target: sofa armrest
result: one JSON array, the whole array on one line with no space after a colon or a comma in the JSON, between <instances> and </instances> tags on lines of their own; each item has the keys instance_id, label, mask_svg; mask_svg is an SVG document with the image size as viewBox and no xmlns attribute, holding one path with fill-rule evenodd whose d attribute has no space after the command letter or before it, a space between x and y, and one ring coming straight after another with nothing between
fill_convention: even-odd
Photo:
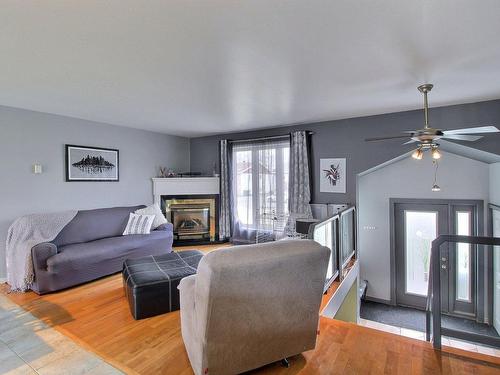
<instances>
[{"instance_id":1,"label":"sofa armrest","mask_svg":"<svg viewBox=\"0 0 500 375\"><path fill-rule=\"evenodd\" d=\"M173 225L170 223L164 223L166 224L162 224L155 229L153 230L156 231L173 231Z\"/></svg>"},{"instance_id":2,"label":"sofa armrest","mask_svg":"<svg viewBox=\"0 0 500 375\"><path fill-rule=\"evenodd\" d=\"M31 251L32 255L33 263L35 270L40 269L47 270L47 259L57 254L57 247L55 244L46 242L48 243L41 243L34 246Z\"/></svg>"}]
</instances>

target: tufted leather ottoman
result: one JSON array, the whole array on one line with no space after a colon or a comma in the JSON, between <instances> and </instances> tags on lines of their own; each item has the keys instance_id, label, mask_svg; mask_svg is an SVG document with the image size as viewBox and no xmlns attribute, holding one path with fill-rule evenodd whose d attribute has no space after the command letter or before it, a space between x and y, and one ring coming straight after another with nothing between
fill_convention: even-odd
<instances>
[{"instance_id":1,"label":"tufted leather ottoman","mask_svg":"<svg viewBox=\"0 0 500 375\"><path fill-rule=\"evenodd\" d=\"M200 261L203 256L203 252L196 250L190 250L188 251L174 252L157 256L151 256L135 259L128 259L124 261L122 275L125 292L130 308L132 314L135 320L146 318L180 309L178 286L182 278L196 273L197 268Z\"/></svg>"}]
</instances>

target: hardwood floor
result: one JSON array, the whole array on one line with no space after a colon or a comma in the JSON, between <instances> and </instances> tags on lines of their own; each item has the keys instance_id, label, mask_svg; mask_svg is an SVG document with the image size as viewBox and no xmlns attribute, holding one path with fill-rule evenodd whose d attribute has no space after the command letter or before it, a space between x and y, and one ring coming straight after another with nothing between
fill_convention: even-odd
<instances>
[{"instance_id":1,"label":"hardwood floor","mask_svg":"<svg viewBox=\"0 0 500 375\"><path fill-rule=\"evenodd\" d=\"M192 374L180 331L180 316L178 311L137 322L132 318L124 294L120 275L114 275L97 281L57 293L41 296L34 293L8 294L6 284L0 288L10 299L37 317L122 370L131 374ZM455 350L434 351L428 343L326 318L320 318L320 332L316 349L291 358L291 367L286 369L276 364L250 372L254 374L276 374L299 375L320 374L377 374L382 373L407 374L500 374L500 362L497 358ZM215 247L196 247L208 252Z\"/></svg>"}]
</instances>

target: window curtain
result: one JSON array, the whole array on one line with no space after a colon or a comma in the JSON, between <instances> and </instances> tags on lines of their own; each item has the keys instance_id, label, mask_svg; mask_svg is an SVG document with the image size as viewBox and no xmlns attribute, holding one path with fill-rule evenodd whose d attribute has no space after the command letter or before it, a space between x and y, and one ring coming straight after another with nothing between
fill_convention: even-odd
<instances>
[{"instance_id":1,"label":"window curtain","mask_svg":"<svg viewBox=\"0 0 500 375\"><path fill-rule=\"evenodd\" d=\"M288 213L288 201L289 187L288 189L290 158L290 137L283 138L234 143L232 149L232 172L233 178L232 185L233 219L233 243L252 243L256 242L257 233L265 231L270 232L276 230L276 226L280 224L276 218L286 217Z\"/></svg>"},{"instance_id":2,"label":"window curtain","mask_svg":"<svg viewBox=\"0 0 500 375\"><path fill-rule=\"evenodd\" d=\"M231 167L230 163L231 157L230 145L228 140L221 140L220 143L220 203L219 226L219 240L224 241L231 237L231 198L230 194L231 178Z\"/></svg>"},{"instance_id":3,"label":"window curtain","mask_svg":"<svg viewBox=\"0 0 500 375\"><path fill-rule=\"evenodd\" d=\"M289 202L289 206L290 216L299 217L306 217L311 218L312 214L310 204L311 199L310 186L310 179L309 148L308 135L306 131L297 131L291 133L290 164Z\"/></svg>"}]
</instances>

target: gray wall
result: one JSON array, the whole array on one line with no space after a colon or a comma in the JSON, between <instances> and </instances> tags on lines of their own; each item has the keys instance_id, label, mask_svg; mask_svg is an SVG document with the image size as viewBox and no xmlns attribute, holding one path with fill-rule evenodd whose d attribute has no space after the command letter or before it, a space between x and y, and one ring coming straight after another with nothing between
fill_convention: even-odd
<instances>
[{"instance_id":1,"label":"gray wall","mask_svg":"<svg viewBox=\"0 0 500 375\"><path fill-rule=\"evenodd\" d=\"M363 140L368 137L391 135L398 135L400 131L411 130L423 127L423 115L421 110L404 112L374 116L284 127L250 132L229 134L207 137L194 138L190 139L191 165L191 171L212 172L213 163L218 161L218 141L225 138L230 139L241 139L283 134L295 130L311 130L315 132L312 138L313 188L312 197L313 203L355 203L356 197L356 175L361 172L394 158L412 149L412 146L402 146L403 140L396 140L368 143ZM487 125L495 125L500 128L500 100L491 101L430 109L430 121L433 126L445 129L449 129ZM343 157L347 158L347 194L325 193L320 193L318 180L319 164L319 158L334 158ZM500 153L500 134L493 134L479 141L469 144L476 148L498 154Z\"/></svg>"},{"instance_id":2,"label":"gray wall","mask_svg":"<svg viewBox=\"0 0 500 375\"><path fill-rule=\"evenodd\" d=\"M500 163L493 163L495 164L490 164L490 203L496 204L496 205L500 206Z\"/></svg>"},{"instance_id":3,"label":"gray wall","mask_svg":"<svg viewBox=\"0 0 500 375\"><path fill-rule=\"evenodd\" d=\"M0 279L5 277L5 242L7 230L14 219L24 214L72 209L85 209L123 205L148 204L153 202L151 177L156 176L159 166L167 166L177 170L189 170L189 142L187 138L178 137L97 123L65 117L4 107L0 107L0 177ZM64 144L74 144L115 148L120 150L120 182L65 182L64 167ZM43 164L44 173L40 175L31 174L31 165L36 162Z\"/></svg>"},{"instance_id":4,"label":"gray wall","mask_svg":"<svg viewBox=\"0 0 500 375\"><path fill-rule=\"evenodd\" d=\"M359 177L358 192L358 219L361 278L368 280L369 285L367 291L368 296L384 300L390 300L390 217L389 198L458 199L484 200L486 209L489 198L489 165L484 163L449 153L445 152L439 162L438 183L441 188L440 192L431 192L434 174L434 169L430 157L417 162L412 157L407 157L389 165Z\"/></svg>"}]
</instances>

